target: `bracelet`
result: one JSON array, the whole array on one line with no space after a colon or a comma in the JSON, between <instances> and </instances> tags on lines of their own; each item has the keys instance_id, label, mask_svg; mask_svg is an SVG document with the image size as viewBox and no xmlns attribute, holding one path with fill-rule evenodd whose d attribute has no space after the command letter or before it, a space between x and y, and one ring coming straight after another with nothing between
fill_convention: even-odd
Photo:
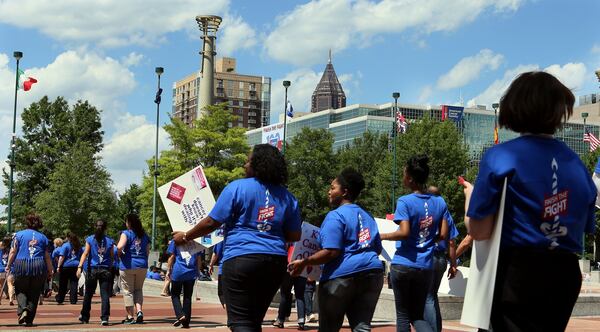
<instances>
[{"instance_id":1,"label":"bracelet","mask_svg":"<svg viewBox=\"0 0 600 332\"><path fill-rule=\"evenodd\" d=\"M82 269L82 266L78 266L77 268L80 269Z\"/></svg>"},{"instance_id":2,"label":"bracelet","mask_svg":"<svg viewBox=\"0 0 600 332\"><path fill-rule=\"evenodd\" d=\"M186 241L187 241L187 232L184 232L183 236L183 240Z\"/></svg>"}]
</instances>

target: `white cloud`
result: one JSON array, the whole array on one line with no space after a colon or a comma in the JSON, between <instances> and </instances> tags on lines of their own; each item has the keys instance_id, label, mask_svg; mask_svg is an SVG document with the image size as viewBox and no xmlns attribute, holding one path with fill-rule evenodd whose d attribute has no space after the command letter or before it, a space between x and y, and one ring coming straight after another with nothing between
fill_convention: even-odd
<instances>
[{"instance_id":1,"label":"white cloud","mask_svg":"<svg viewBox=\"0 0 600 332\"><path fill-rule=\"evenodd\" d=\"M499 101L514 79L520 74L526 72L540 70L540 66L531 64L529 65L520 65L505 72L503 77L493 82L489 87L476 97L468 101L467 106L484 105L489 105ZM548 66L543 70L558 78L564 85L573 90L577 90L581 88L585 82L587 73L586 66L582 63L568 63L563 65L555 64Z\"/></svg>"},{"instance_id":2,"label":"white cloud","mask_svg":"<svg viewBox=\"0 0 600 332\"><path fill-rule=\"evenodd\" d=\"M499 102L500 98L504 93L511 83L519 74L530 71L539 70L539 66L535 65L521 65L514 68L510 69L506 71L502 78L496 80L485 90L477 96L467 102L468 107L472 107L478 105L490 105L494 103Z\"/></svg>"},{"instance_id":3,"label":"white cloud","mask_svg":"<svg viewBox=\"0 0 600 332\"><path fill-rule=\"evenodd\" d=\"M119 191L123 191L132 183L140 183L143 172L147 170L147 166L146 161L154 156L156 126L153 121L147 121L146 117L142 115L135 116L127 113L118 119L115 133L107 140L101 155L103 159L103 163L111 173L115 188ZM169 137L165 130L161 127L159 130L159 152L168 148L169 142Z\"/></svg>"},{"instance_id":4,"label":"white cloud","mask_svg":"<svg viewBox=\"0 0 600 332\"><path fill-rule=\"evenodd\" d=\"M437 89L446 90L462 87L477 79L480 75L482 71L489 70L496 70L504 60L503 55L494 53L494 52L488 49L483 49L476 55L463 58L448 72L440 77L437 82Z\"/></svg>"},{"instance_id":5,"label":"white cloud","mask_svg":"<svg viewBox=\"0 0 600 332\"><path fill-rule=\"evenodd\" d=\"M71 104L80 99L86 100L103 111L102 115L103 131L117 123L117 131L124 129L120 128L128 123L134 123L130 119L119 117L124 105L123 98L130 94L136 86L134 74L129 70L125 64L114 59L83 50L67 51L57 56L52 63L40 68L25 68L25 74L36 78L39 82L34 84L31 90L26 92L20 91L18 95L17 116L17 133L21 128L20 117L23 109L45 95L52 99L61 96L65 97ZM14 68L14 60L10 60L8 55L0 53L0 100L5 101L0 104L0 159L4 161L8 154L12 127L15 73ZM0 193L4 194L7 190L0 181Z\"/></svg>"},{"instance_id":6,"label":"white cloud","mask_svg":"<svg viewBox=\"0 0 600 332\"><path fill-rule=\"evenodd\" d=\"M570 89L575 91L580 90L583 86L585 82L587 70L585 65L582 63L568 63L562 66L557 64L551 65L543 70L553 75L559 79L562 83Z\"/></svg>"},{"instance_id":7,"label":"white cloud","mask_svg":"<svg viewBox=\"0 0 600 332\"><path fill-rule=\"evenodd\" d=\"M140 45L155 45L162 40L166 34L196 26L195 17L198 13L208 13L217 15L225 13L229 5L229 0L172 0L168 1L154 0L132 0L124 1L114 0L92 1L64 0L23 0L19 1L0 1L0 22L24 28L34 28L49 36L62 41L89 42L96 42L102 46L113 47L133 44Z\"/></svg>"},{"instance_id":8,"label":"white cloud","mask_svg":"<svg viewBox=\"0 0 600 332\"><path fill-rule=\"evenodd\" d=\"M239 16L226 15L223 20L222 27L219 32L219 39L217 45L219 54L226 56L230 56L238 49L247 49L252 47L257 44L257 39L255 30Z\"/></svg>"},{"instance_id":9,"label":"white cloud","mask_svg":"<svg viewBox=\"0 0 600 332\"><path fill-rule=\"evenodd\" d=\"M288 90L288 98L292 104L295 112L310 112L311 106L311 98L312 94L324 72L316 72L310 69L303 68L290 72L282 78L272 80L271 95L271 123L279 122L279 114L283 112L285 97L285 90L282 84L284 80L288 80L292 83ZM355 74L349 73L339 74L338 79L342 85L345 94L348 99L354 89L358 90L360 87L360 80L362 73L358 72Z\"/></svg>"},{"instance_id":10,"label":"white cloud","mask_svg":"<svg viewBox=\"0 0 600 332\"><path fill-rule=\"evenodd\" d=\"M433 93L433 89L429 84L422 89L418 99L419 104L420 103L425 103L429 101L429 99Z\"/></svg>"},{"instance_id":11,"label":"white cloud","mask_svg":"<svg viewBox=\"0 0 600 332\"><path fill-rule=\"evenodd\" d=\"M387 33L402 33L408 31L418 34L426 34L442 31L450 31L474 21L485 11L502 12L516 11L524 0L482 0L478 1L464 0L453 1L439 0L384 0L377 2L366 0L349 1L345 0L314 0L297 7L277 19L276 27L267 37L265 43L265 51L271 57L277 60L298 65L310 65L320 61L329 48L339 52L352 46L364 47L375 37Z\"/></svg>"},{"instance_id":12,"label":"white cloud","mask_svg":"<svg viewBox=\"0 0 600 332\"><path fill-rule=\"evenodd\" d=\"M135 52L131 52L126 56L121 59L121 63L125 66L128 67L132 67L137 66L141 63L144 58L144 55Z\"/></svg>"}]
</instances>

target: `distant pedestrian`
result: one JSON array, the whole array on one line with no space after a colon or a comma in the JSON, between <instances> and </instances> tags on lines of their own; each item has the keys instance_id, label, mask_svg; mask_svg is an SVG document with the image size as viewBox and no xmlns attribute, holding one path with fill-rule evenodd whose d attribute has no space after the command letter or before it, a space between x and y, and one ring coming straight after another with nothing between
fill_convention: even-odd
<instances>
[{"instance_id":1,"label":"distant pedestrian","mask_svg":"<svg viewBox=\"0 0 600 332\"><path fill-rule=\"evenodd\" d=\"M181 325L184 328L189 328L191 319L192 296L198 273L202 257L199 253L192 254L188 253L184 256L179 247L175 245L173 241L170 241L167 251L169 254L167 275L171 281L171 298L176 320L173 324L176 327ZM183 306L180 298L183 292Z\"/></svg>"},{"instance_id":2,"label":"distant pedestrian","mask_svg":"<svg viewBox=\"0 0 600 332\"><path fill-rule=\"evenodd\" d=\"M78 284L77 269L81 260L81 257L83 253L83 248L78 236L70 231L67 237L68 241L62 245L60 250L57 271L60 275L59 280L59 288L56 300L58 304L62 304L68 289L70 295L69 299L71 304L76 304L78 299L77 288Z\"/></svg>"},{"instance_id":3,"label":"distant pedestrian","mask_svg":"<svg viewBox=\"0 0 600 332\"><path fill-rule=\"evenodd\" d=\"M87 237L84 251L79 262L77 273L77 278L80 277L86 261L87 261L87 270L85 278L85 292L84 299L79 321L85 324L89 323L92 298L98 285L100 286L101 306L101 326L109 326L110 308L111 276L110 267L112 266L114 241L104 234L108 225L105 220L100 220L95 223L95 233Z\"/></svg>"},{"instance_id":4,"label":"distant pedestrian","mask_svg":"<svg viewBox=\"0 0 600 332\"><path fill-rule=\"evenodd\" d=\"M127 229L121 233L117 247L119 251L121 288L123 292L123 297L127 316L123 321L124 324L142 324L144 319L143 312L143 287L148 267L148 259L150 248L150 239L144 230L140 219L137 214L128 214L125 219Z\"/></svg>"},{"instance_id":5,"label":"distant pedestrian","mask_svg":"<svg viewBox=\"0 0 600 332\"><path fill-rule=\"evenodd\" d=\"M53 272L53 268L49 250L49 241L45 235L38 231L43 227L42 219L38 216L34 214L26 215L25 222L27 229L17 232L14 238L8 261L6 268L6 273L12 273L15 279L14 283L18 305L17 311L19 324L24 324L31 327L35 317L39 299L47 280L52 277Z\"/></svg>"}]
</instances>

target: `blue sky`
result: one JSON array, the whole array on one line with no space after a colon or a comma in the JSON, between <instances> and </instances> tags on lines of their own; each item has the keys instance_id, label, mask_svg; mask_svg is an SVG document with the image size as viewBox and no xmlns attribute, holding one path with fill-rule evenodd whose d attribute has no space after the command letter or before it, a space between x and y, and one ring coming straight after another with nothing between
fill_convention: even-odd
<instances>
[{"instance_id":1,"label":"blue sky","mask_svg":"<svg viewBox=\"0 0 600 332\"><path fill-rule=\"evenodd\" d=\"M173 0L85 1L63 0L0 0L0 156L8 155L13 103L15 64L12 54L16 49L25 53L21 63L27 74L40 80L29 93L19 92L19 111L42 96L64 96L70 100L87 99L102 109L105 149L102 154L103 162L111 173L117 190L139 182L146 167L144 161L153 155L154 138L156 66L165 67L161 85L167 88L161 106L161 124L171 109L171 87L173 82L199 69L200 39L194 15L213 14L225 17L217 39L217 56L234 56L237 60L238 72L272 77L272 120L283 107L283 79L292 80L289 95L296 111L307 111L311 94L327 62L328 50L332 49L334 66L346 92L348 103L389 103L392 91L400 91L400 103L439 105L459 103L489 105L497 100L513 78L521 72L536 69L549 71L557 76L578 95L599 92L594 70L600 68L599 1L517 0L354 0L289 1L273 0ZM168 137L161 131L160 148L168 148Z\"/></svg>"}]
</instances>

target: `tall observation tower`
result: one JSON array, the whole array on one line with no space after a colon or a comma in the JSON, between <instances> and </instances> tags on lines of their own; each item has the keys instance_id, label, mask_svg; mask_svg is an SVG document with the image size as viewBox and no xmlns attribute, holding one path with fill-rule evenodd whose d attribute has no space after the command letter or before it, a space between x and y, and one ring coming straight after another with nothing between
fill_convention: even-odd
<instances>
[{"instance_id":1,"label":"tall observation tower","mask_svg":"<svg viewBox=\"0 0 600 332\"><path fill-rule=\"evenodd\" d=\"M214 57L216 54L215 42L218 29L222 21L222 17L211 15L200 15L196 17L201 33L201 38L203 41L203 47L200 53L201 57L201 71L199 93L199 97L197 109L197 114L196 118L199 119L204 110L207 105L212 105L214 97Z\"/></svg>"}]
</instances>

